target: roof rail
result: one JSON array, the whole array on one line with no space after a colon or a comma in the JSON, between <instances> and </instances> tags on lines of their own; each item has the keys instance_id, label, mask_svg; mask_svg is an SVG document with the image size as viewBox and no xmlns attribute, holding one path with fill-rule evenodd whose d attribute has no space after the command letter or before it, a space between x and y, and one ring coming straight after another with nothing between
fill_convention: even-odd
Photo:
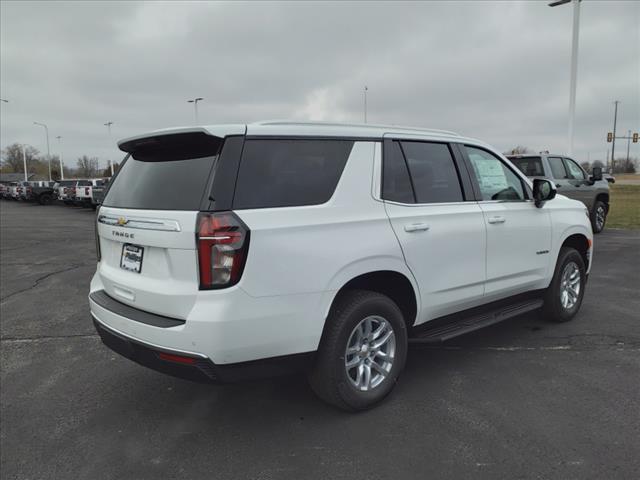
<instances>
[{"instance_id":1,"label":"roof rail","mask_svg":"<svg viewBox=\"0 0 640 480\"><path fill-rule=\"evenodd\" d=\"M255 125L288 125L311 126L344 127L366 128L377 129L397 129L410 131L436 133L453 136L461 136L457 133L452 131L437 129L418 127L396 125L374 124L343 123L337 122L305 121L279 120L268 120L264 121L254 122Z\"/></svg>"}]
</instances>

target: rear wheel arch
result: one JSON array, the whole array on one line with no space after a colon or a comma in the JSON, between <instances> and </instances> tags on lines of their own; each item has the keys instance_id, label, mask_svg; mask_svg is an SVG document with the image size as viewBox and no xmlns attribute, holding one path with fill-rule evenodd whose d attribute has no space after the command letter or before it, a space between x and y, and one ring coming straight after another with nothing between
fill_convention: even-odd
<instances>
[{"instance_id":1,"label":"rear wheel arch","mask_svg":"<svg viewBox=\"0 0 640 480\"><path fill-rule=\"evenodd\" d=\"M379 271L374 271L359 275L346 282L337 292L334 296L327 317L329 317L337 302L348 292L356 290L364 290L376 292L386 296L396 303L403 315L408 330L414 325L416 319L418 308L418 298L416 290L408 277L404 274L396 271L388 270L381 270Z\"/></svg>"}]
</instances>

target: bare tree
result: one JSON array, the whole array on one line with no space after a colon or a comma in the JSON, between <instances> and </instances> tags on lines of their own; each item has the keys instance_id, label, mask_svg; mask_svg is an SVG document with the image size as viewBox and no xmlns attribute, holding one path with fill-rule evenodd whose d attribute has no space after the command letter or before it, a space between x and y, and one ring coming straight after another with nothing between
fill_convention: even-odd
<instances>
[{"instance_id":1,"label":"bare tree","mask_svg":"<svg viewBox=\"0 0 640 480\"><path fill-rule=\"evenodd\" d=\"M95 176L98 169L98 157L88 157L86 154L81 157L77 159L77 170L76 172L79 177L90 178Z\"/></svg>"},{"instance_id":2,"label":"bare tree","mask_svg":"<svg viewBox=\"0 0 640 480\"><path fill-rule=\"evenodd\" d=\"M636 163L637 159L633 158L626 159L628 158L621 159L623 158L619 158L615 160L614 167L614 171L611 173L636 173Z\"/></svg>"},{"instance_id":3,"label":"bare tree","mask_svg":"<svg viewBox=\"0 0 640 480\"><path fill-rule=\"evenodd\" d=\"M507 155L514 155L531 153L533 151L527 147L519 145L517 145L508 151L503 153Z\"/></svg>"},{"instance_id":4,"label":"bare tree","mask_svg":"<svg viewBox=\"0 0 640 480\"><path fill-rule=\"evenodd\" d=\"M22 144L14 143L2 150L2 166L8 169L7 171L18 173L24 171ZM27 163L27 170L32 173L36 168L38 163L40 163L39 152L36 148L26 144L25 148Z\"/></svg>"}]
</instances>

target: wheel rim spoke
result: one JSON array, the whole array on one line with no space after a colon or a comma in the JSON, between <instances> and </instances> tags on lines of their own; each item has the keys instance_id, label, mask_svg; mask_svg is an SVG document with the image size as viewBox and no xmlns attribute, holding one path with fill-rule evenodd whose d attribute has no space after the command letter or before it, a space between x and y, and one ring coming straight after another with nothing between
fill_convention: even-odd
<instances>
[{"instance_id":1,"label":"wheel rim spoke","mask_svg":"<svg viewBox=\"0 0 640 480\"><path fill-rule=\"evenodd\" d=\"M581 273L579 268L575 262L570 262L565 266L561 277L560 290L560 301L563 308L567 309L571 309L578 303L581 289Z\"/></svg>"},{"instance_id":2,"label":"wheel rim spoke","mask_svg":"<svg viewBox=\"0 0 640 480\"><path fill-rule=\"evenodd\" d=\"M395 355L396 341L394 330L390 323L383 317L374 315L364 318L354 327L347 343L344 360L347 377L352 386L359 391L366 391L374 389L387 379L392 369Z\"/></svg>"}]
</instances>

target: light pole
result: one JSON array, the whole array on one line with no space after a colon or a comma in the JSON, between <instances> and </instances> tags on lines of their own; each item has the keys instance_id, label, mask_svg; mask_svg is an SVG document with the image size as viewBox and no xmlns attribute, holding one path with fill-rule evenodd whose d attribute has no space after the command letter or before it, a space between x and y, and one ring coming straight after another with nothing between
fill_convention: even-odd
<instances>
[{"instance_id":1,"label":"light pole","mask_svg":"<svg viewBox=\"0 0 640 480\"><path fill-rule=\"evenodd\" d=\"M617 121L617 114L618 104L621 103L617 100L615 101L614 102L614 115L613 136L612 140L611 159L611 172L609 173L613 174L614 172L614 167L615 159L614 155L615 151L616 129Z\"/></svg>"},{"instance_id":2,"label":"light pole","mask_svg":"<svg viewBox=\"0 0 640 480\"><path fill-rule=\"evenodd\" d=\"M47 149L48 168L49 172L49 181L52 181L51 164L50 152L49 137L48 126L45 124L37 122L34 122L35 125L41 126L45 128L46 135Z\"/></svg>"},{"instance_id":3,"label":"light pole","mask_svg":"<svg viewBox=\"0 0 640 480\"><path fill-rule=\"evenodd\" d=\"M364 89L364 122L366 125L367 121L367 96L368 88L365 84Z\"/></svg>"},{"instance_id":4,"label":"light pole","mask_svg":"<svg viewBox=\"0 0 640 480\"><path fill-rule=\"evenodd\" d=\"M27 167L26 152L25 144L21 144L23 157L24 175L24 178L25 182L28 181Z\"/></svg>"},{"instance_id":5,"label":"light pole","mask_svg":"<svg viewBox=\"0 0 640 480\"><path fill-rule=\"evenodd\" d=\"M111 125L115 122L109 121L108 122L104 124L108 128L109 140L109 144L111 148ZM110 167L111 175L113 178L114 174L114 170L113 161L109 159L108 160L109 165Z\"/></svg>"},{"instance_id":6,"label":"light pole","mask_svg":"<svg viewBox=\"0 0 640 480\"><path fill-rule=\"evenodd\" d=\"M568 156L573 155L574 137L575 100L576 96L577 69L579 34L580 0L554 0L547 5L554 7L568 3L573 3L573 17L572 40L572 45L570 79L569 110L568 131Z\"/></svg>"},{"instance_id":7,"label":"light pole","mask_svg":"<svg viewBox=\"0 0 640 480\"><path fill-rule=\"evenodd\" d=\"M630 152L630 148L631 136L631 130L628 130L627 141L627 156L626 154L627 165L629 164L630 156L629 157Z\"/></svg>"},{"instance_id":8,"label":"light pole","mask_svg":"<svg viewBox=\"0 0 640 480\"><path fill-rule=\"evenodd\" d=\"M61 180L64 180L63 161L63 156L61 146L61 141L62 137L58 135L56 137L58 141L59 147L59 152L60 158L59 156L60 170Z\"/></svg>"},{"instance_id":9,"label":"light pole","mask_svg":"<svg viewBox=\"0 0 640 480\"><path fill-rule=\"evenodd\" d=\"M198 110L197 106L198 102L203 100L203 98L202 97L198 97L193 99L188 100L188 103L192 103L194 104L195 116L195 120L196 126L199 122L198 117Z\"/></svg>"}]
</instances>

